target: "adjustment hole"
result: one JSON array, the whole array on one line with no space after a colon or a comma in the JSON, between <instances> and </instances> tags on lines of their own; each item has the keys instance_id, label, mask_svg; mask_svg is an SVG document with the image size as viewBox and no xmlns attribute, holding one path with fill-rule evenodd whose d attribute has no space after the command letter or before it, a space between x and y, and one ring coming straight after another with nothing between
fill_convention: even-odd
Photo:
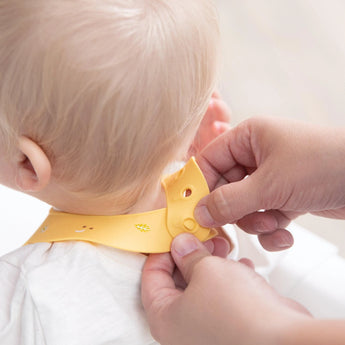
<instances>
[{"instance_id":1,"label":"adjustment hole","mask_svg":"<svg viewBox=\"0 0 345 345\"><path fill-rule=\"evenodd\" d=\"M192 195L192 190L190 188L186 188L188 189L185 189L183 193L183 197L187 198L188 197Z\"/></svg>"}]
</instances>

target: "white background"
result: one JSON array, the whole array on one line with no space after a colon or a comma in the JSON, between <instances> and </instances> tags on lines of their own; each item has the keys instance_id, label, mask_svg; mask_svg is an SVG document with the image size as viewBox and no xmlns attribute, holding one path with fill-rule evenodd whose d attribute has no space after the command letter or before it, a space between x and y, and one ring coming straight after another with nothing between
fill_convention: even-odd
<instances>
[{"instance_id":1,"label":"white background","mask_svg":"<svg viewBox=\"0 0 345 345\"><path fill-rule=\"evenodd\" d=\"M236 124L249 116L258 115L281 116L334 126L345 126L345 0L216 0L219 9L223 39L224 63L221 89L223 96L229 103L233 111L232 123ZM343 255L345 254L345 222L309 216L300 217L297 222L332 241L339 246Z\"/></svg>"}]
</instances>

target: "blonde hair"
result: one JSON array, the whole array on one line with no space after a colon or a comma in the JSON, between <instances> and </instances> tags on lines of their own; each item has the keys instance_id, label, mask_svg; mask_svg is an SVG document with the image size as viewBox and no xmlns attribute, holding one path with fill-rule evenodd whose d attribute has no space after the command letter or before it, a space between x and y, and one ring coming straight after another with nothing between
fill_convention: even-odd
<instances>
[{"instance_id":1,"label":"blonde hair","mask_svg":"<svg viewBox=\"0 0 345 345\"><path fill-rule=\"evenodd\" d=\"M76 192L84 192L96 196L114 192L127 210L148 186L158 179L164 167L188 146L200 122L216 84L217 77L219 36L217 15L210 1L204 0L1 0L0 5L0 130L9 147L13 147L18 137L24 135L39 143L52 162L54 177Z\"/></svg>"}]
</instances>

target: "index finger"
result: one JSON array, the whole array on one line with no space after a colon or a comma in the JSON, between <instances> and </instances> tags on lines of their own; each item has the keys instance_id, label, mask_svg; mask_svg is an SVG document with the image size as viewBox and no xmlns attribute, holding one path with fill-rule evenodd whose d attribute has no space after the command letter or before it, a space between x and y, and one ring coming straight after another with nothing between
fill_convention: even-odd
<instances>
[{"instance_id":1,"label":"index finger","mask_svg":"<svg viewBox=\"0 0 345 345\"><path fill-rule=\"evenodd\" d=\"M209 187L211 191L224 184L241 180L256 167L256 163L250 140L250 131L242 124L234 128L233 128L219 136L197 155L196 160L206 179Z\"/></svg>"}]
</instances>

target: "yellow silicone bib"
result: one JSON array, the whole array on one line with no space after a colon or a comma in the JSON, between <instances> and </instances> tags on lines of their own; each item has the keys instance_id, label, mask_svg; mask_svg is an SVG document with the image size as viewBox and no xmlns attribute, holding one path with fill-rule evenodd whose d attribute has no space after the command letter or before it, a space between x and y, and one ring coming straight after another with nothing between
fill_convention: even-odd
<instances>
[{"instance_id":1,"label":"yellow silicone bib","mask_svg":"<svg viewBox=\"0 0 345 345\"><path fill-rule=\"evenodd\" d=\"M162 183L165 190L167 202L167 208L152 211L143 213L113 216L91 216L65 213L56 211L52 209L43 223L26 244L41 242L51 242L81 240L104 245L128 251L146 253L161 253L170 251L172 239L179 234L185 232L193 233L200 241L205 241L217 235L217 230L201 227L196 221L193 215L195 207L200 199L209 193L207 183L193 157L181 170L163 179Z\"/></svg>"}]
</instances>

